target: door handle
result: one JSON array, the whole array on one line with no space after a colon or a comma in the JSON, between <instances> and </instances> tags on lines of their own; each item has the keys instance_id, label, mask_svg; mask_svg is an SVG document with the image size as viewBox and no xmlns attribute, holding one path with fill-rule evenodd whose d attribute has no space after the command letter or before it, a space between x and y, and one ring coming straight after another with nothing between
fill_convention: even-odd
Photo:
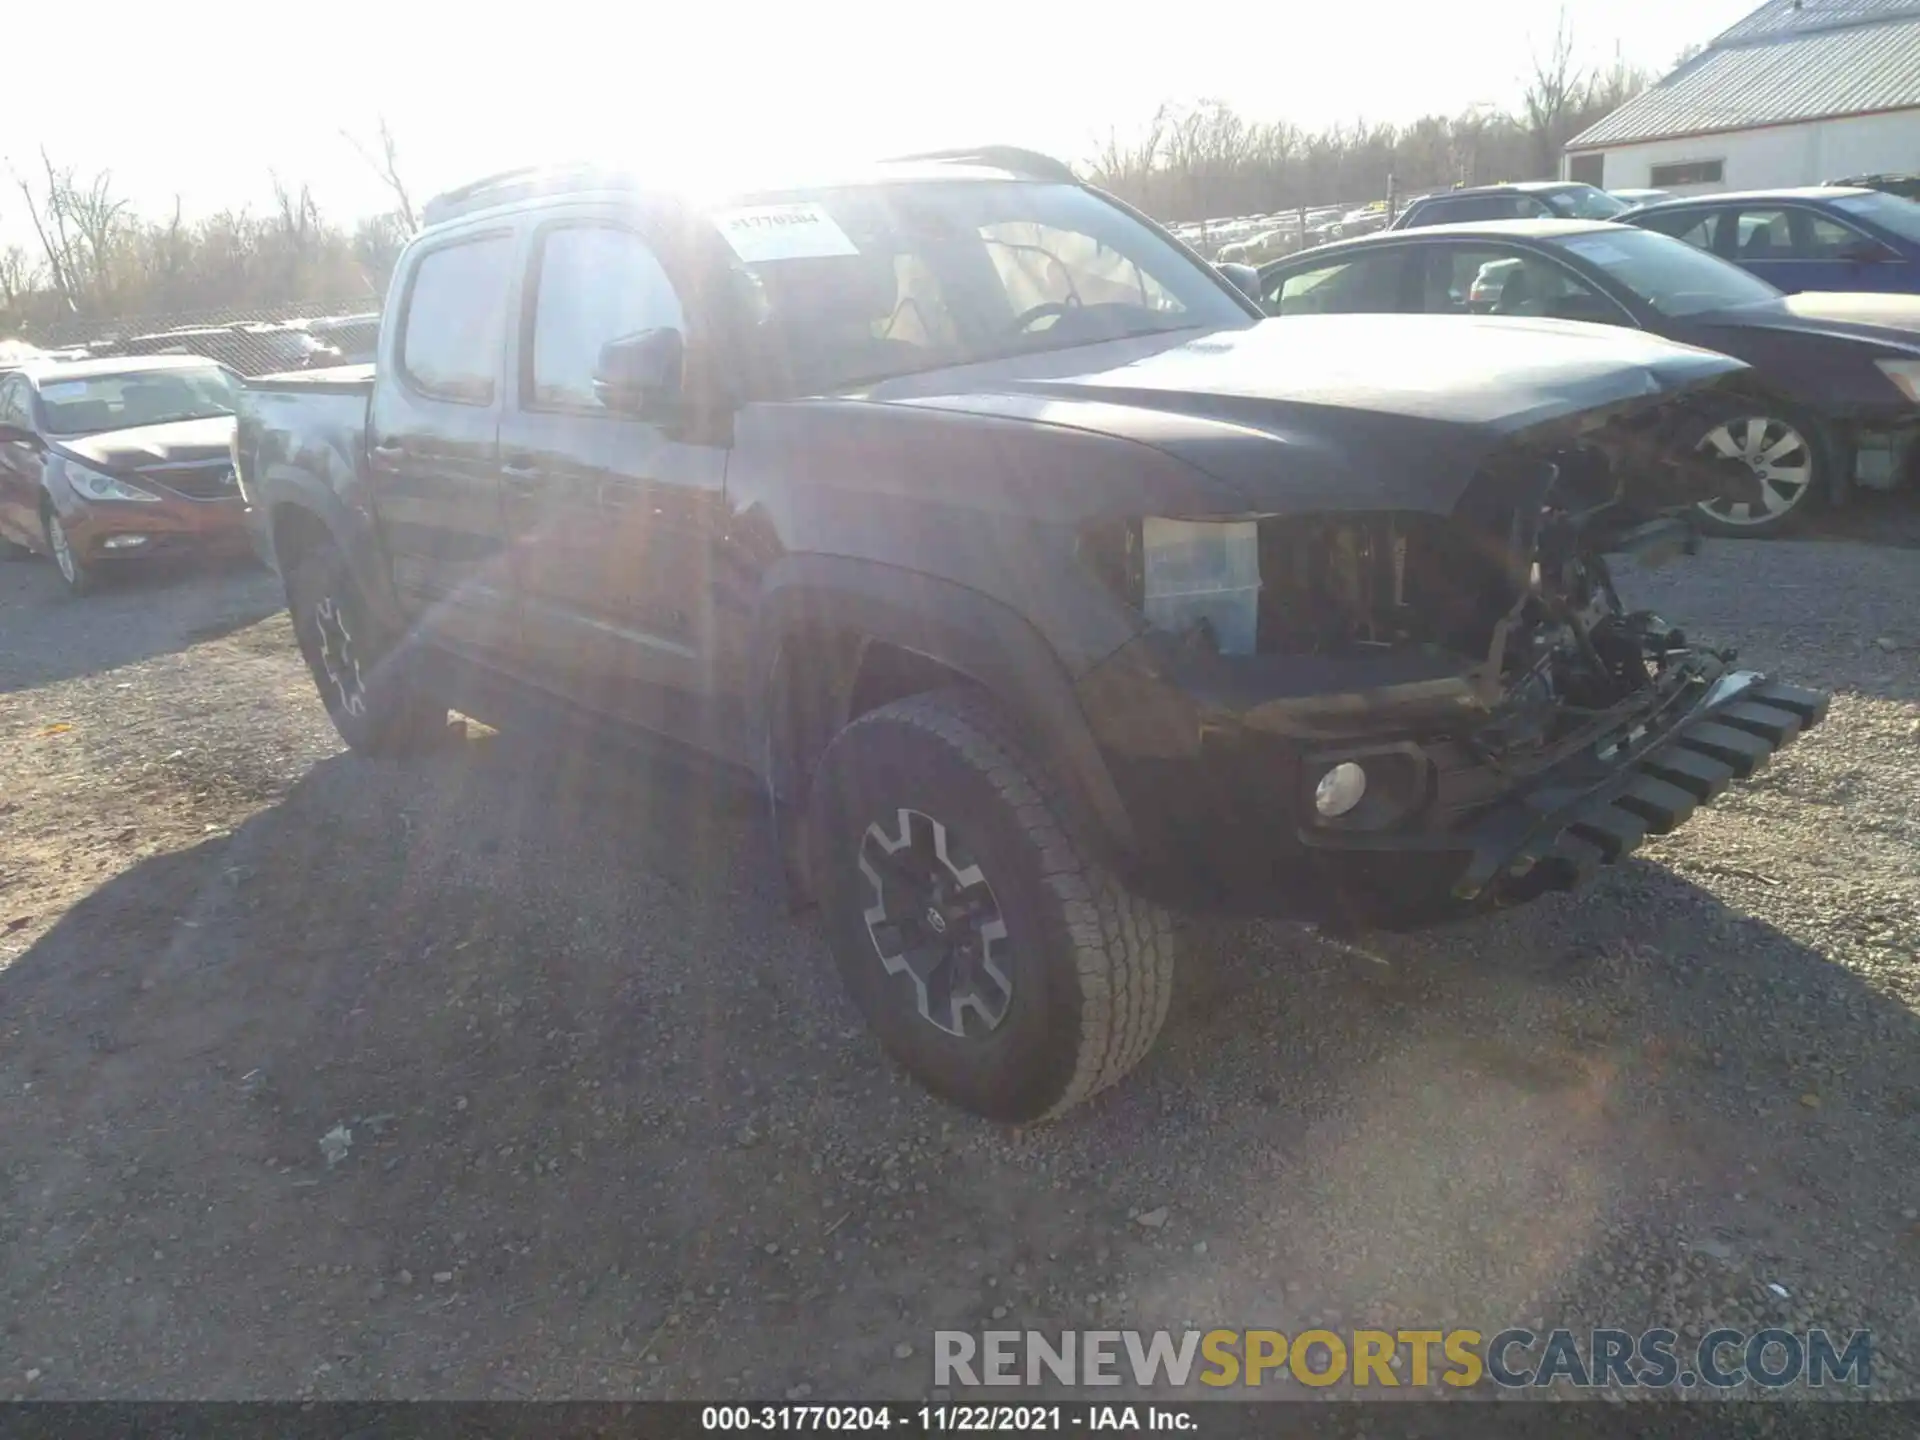
<instances>
[{"instance_id":1,"label":"door handle","mask_svg":"<svg viewBox=\"0 0 1920 1440\"><path fill-rule=\"evenodd\" d=\"M371 448L371 454L376 457L387 460L394 460L402 457L404 453L404 448L399 442L383 442L374 444Z\"/></svg>"}]
</instances>

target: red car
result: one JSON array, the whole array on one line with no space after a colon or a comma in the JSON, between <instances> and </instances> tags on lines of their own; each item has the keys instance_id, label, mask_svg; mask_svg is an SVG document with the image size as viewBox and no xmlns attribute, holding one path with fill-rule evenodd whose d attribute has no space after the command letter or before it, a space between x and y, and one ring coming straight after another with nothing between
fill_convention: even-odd
<instances>
[{"instance_id":1,"label":"red car","mask_svg":"<svg viewBox=\"0 0 1920 1440\"><path fill-rule=\"evenodd\" d=\"M0 379L0 552L50 554L71 592L86 593L105 568L147 558L176 555L238 556L249 552L244 500L235 476L231 452L238 381L226 368L196 356L31 362Z\"/></svg>"}]
</instances>

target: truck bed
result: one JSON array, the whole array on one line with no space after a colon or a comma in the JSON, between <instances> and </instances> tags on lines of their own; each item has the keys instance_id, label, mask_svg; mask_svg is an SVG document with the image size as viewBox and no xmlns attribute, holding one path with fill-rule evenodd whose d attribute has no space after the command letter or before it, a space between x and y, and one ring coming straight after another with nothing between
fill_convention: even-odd
<instances>
[{"instance_id":1,"label":"truck bed","mask_svg":"<svg viewBox=\"0 0 1920 1440\"><path fill-rule=\"evenodd\" d=\"M375 374L375 364L365 363L286 372L249 378L243 383L248 390L269 390L278 392L371 393Z\"/></svg>"},{"instance_id":2,"label":"truck bed","mask_svg":"<svg viewBox=\"0 0 1920 1440\"><path fill-rule=\"evenodd\" d=\"M256 529L256 548L267 555L273 520L261 496L269 490L341 497L357 493L365 477L366 426L374 381L373 364L282 373L245 380L238 394L234 457Z\"/></svg>"}]
</instances>

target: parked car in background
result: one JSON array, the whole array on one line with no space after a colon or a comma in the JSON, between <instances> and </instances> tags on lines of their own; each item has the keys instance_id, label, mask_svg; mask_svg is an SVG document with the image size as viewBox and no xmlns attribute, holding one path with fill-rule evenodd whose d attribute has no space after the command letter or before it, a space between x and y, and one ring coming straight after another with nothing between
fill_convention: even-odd
<instances>
[{"instance_id":1,"label":"parked car in background","mask_svg":"<svg viewBox=\"0 0 1920 1440\"><path fill-rule=\"evenodd\" d=\"M306 331L326 349L325 353L308 357L305 364L293 368L321 368L327 365L351 365L373 362L379 328L379 311L351 315L323 317L307 321Z\"/></svg>"},{"instance_id":2,"label":"parked car in background","mask_svg":"<svg viewBox=\"0 0 1920 1440\"><path fill-rule=\"evenodd\" d=\"M286 582L294 631L330 716L355 750L395 752L445 734L447 707L495 706L659 734L747 771L767 798L795 902L817 901L847 988L888 1051L934 1091L1002 1121L1053 1116L1119 1078L1145 1054L1166 1012L1175 963L1169 905L1295 911L1409 927L1574 885L1677 823L1824 714L1826 697L1763 680L1614 596L1602 555L1684 543L1696 467L1640 454L1746 368L1728 358L1616 329L1506 326L1459 338L1416 320L1328 321L1296 336L1167 234L1032 152L990 150L883 164L868 176L693 205L593 171L499 176L433 201L396 267L374 366L250 382L242 392L236 456Z\"/></svg>"},{"instance_id":3,"label":"parked car in background","mask_svg":"<svg viewBox=\"0 0 1920 1440\"><path fill-rule=\"evenodd\" d=\"M1670 235L1729 260L1789 294L1813 290L1920 292L1920 204L1880 191L1855 187L1811 187L1690 197L1638 208L1620 217L1623 222Z\"/></svg>"},{"instance_id":4,"label":"parked car in background","mask_svg":"<svg viewBox=\"0 0 1920 1440\"><path fill-rule=\"evenodd\" d=\"M1872 174L1843 178L1826 182L1828 186L1866 188L1879 191L1912 201L1920 202L1920 174L1904 174Z\"/></svg>"},{"instance_id":5,"label":"parked car in background","mask_svg":"<svg viewBox=\"0 0 1920 1440\"><path fill-rule=\"evenodd\" d=\"M50 350L41 348L21 340L0 340L0 376L32 364L88 358L88 352L81 348Z\"/></svg>"},{"instance_id":6,"label":"parked car in background","mask_svg":"<svg viewBox=\"0 0 1920 1440\"><path fill-rule=\"evenodd\" d=\"M1617 189L1607 191L1615 199L1634 207L1658 203L1673 198L1670 191L1655 189Z\"/></svg>"},{"instance_id":7,"label":"parked car in background","mask_svg":"<svg viewBox=\"0 0 1920 1440\"><path fill-rule=\"evenodd\" d=\"M100 348L100 353L125 356L190 355L212 360L243 376L342 363L341 351L309 333L304 322L237 322L229 324L183 327L125 337Z\"/></svg>"},{"instance_id":8,"label":"parked car in background","mask_svg":"<svg viewBox=\"0 0 1920 1440\"><path fill-rule=\"evenodd\" d=\"M0 549L15 556L34 551L52 556L70 592L87 593L107 567L166 555L243 555L249 547L242 500L231 459L237 379L224 368L199 358L153 357L31 363L0 379Z\"/></svg>"},{"instance_id":9,"label":"parked car in background","mask_svg":"<svg viewBox=\"0 0 1920 1440\"><path fill-rule=\"evenodd\" d=\"M1398 230L1441 224L1493 220L1561 217L1592 220L1611 219L1632 207L1596 187L1578 182L1541 181L1472 187L1431 194L1412 200L1388 228Z\"/></svg>"},{"instance_id":10,"label":"parked car in background","mask_svg":"<svg viewBox=\"0 0 1920 1440\"><path fill-rule=\"evenodd\" d=\"M1700 506L1702 524L1720 533L1755 535L1781 530L1823 499L1842 498L1853 486L1886 490L1914 481L1920 438L1920 298L1883 294L1784 294L1756 276L1670 236L1621 224L1551 220L1492 222L1396 232L1314 250L1261 267L1262 305L1275 315L1380 312L1534 317L1636 328L1745 360L1762 385L1706 420L1688 444L1740 464L1721 468L1733 481L1723 495Z\"/></svg>"}]
</instances>

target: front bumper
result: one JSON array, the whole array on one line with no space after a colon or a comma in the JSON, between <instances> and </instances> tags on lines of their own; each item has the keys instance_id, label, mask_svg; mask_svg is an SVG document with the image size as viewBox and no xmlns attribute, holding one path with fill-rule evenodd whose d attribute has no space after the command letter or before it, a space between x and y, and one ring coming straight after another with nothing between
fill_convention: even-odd
<instances>
[{"instance_id":1,"label":"front bumper","mask_svg":"<svg viewBox=\"0 0 1920 1440\"><path fill-rule=\"evenodd\" d=\"M236 558L249 553L249 540L244 521L244 507L236 500L193 500L168 496L156 502L129 502L69 501L60 514L73 549L86 564L179 557ZM107 543L136 536L143 537L142 543L130 546Z\"/></svg>"},{"instance_id":2,"label":"front bumper","mask_svg":"<svg viewBox=\"0 0 1920 1440\"><path fill-rule=\"evenodd\" d=\"M1309 847L1341 899L1346 915L1393 929L1428 924L1480 909L1523 903L1550 891L1577 889L1602 867L1626 858L1650 835L1667 835L1737 780L1748 780L1802 734L1825 720L1829 696L1740 671L1721 678L1707 698L1640 747L1603 764L1585 756L1553 769L1455 831L1407 836L1316 835ZM1404 883L1408 861L1423 862L1431 882L1425 888Z\"/></svg>"},{"instance_id":3,"label":"front bumper","mask_svg":"<svg viewBox=\"0 0 1920 1440\"><path fill-rule=\"evenodd\" d=\"M1433 762L1426 798L1406 821L1374 830L1313 823L1310 786L1331 755L1399 746L1424 729L1457 734L1461 727L1433 717L1460 698L1443 678L1425 688L1426 721L1388 726L1389 697L1417 692L1405 674L1389 689L1275 699L1266 685L1241 694L1180 684L1169 668L1126 663L1082 689L1082 702L1141 843L1124 864L1130 884L1176 908L1307 918L1355 929L1411 929L1577 887L1654 835L1674 829L1736 779L1749 778L1826 714L1828 696L1732 669L1715 657L1702 656L1703 672L1577 749L1561 752L1529 773L1469 756L1459 745L1428 741L1416 747Z\"/></svg>"}]
</instances>

